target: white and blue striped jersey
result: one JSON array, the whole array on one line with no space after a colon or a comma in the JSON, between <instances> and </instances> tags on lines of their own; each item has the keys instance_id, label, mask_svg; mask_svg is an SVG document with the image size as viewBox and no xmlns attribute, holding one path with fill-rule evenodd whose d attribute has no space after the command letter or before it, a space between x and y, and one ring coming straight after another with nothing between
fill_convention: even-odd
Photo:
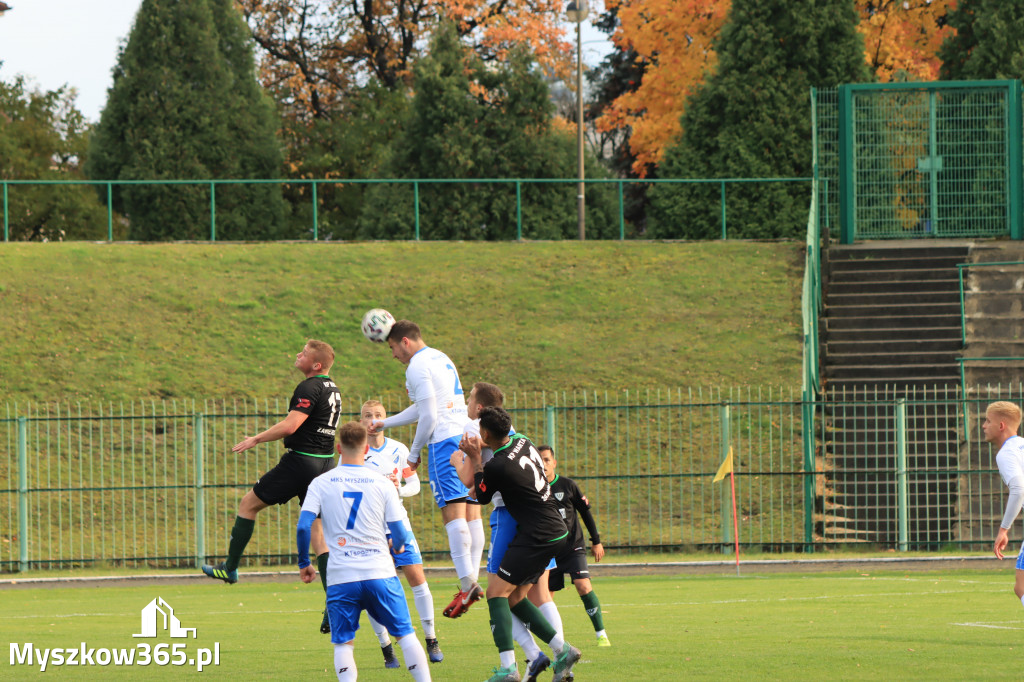
<instances>
[{"instance_id":1,"label":"white and blue striped jersey","mask_svg":"<svg viewBox=\"0 0 1024 682\"><path fill-rule=\"evenodd\" d=\"M362 466L342 464L314 479L309 485L302 510L322 515L323 532L330 551L328 565L328 585L394 577L396 573L388 545L386 523L405 521L407 516L393 482L381 475Z\"/></svg>"},{"instance_id":2,"label":"white and blue striped jersey","mask_svg":"<svg viewBox=\"0 0 1024 682\"><path fill-rule=\"evenodd\" d=\"M455 436L461 436L464 424L468 419L464 393L458 372L453 363L445 353L429 347L424 347L411 358L406 371L406 387L410 400L420 408L420 420L424 418L423 410L427 405L434 404L436 419L433 431L428 438L426 444L433 444Z\"/></svg>"}]
</instances>

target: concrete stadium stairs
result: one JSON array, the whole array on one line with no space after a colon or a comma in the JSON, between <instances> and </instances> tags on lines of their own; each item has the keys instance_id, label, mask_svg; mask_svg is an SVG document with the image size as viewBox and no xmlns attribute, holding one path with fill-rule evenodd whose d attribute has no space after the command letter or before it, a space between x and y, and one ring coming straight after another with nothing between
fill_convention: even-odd
<instances>
[{"instance_id":1,"label":"concrete stadium stairs","mask_svg":"<svg viewBox=\"0 0 1024 682\"><path fill-rule=\"evenodd\" d=\"M958 482L955 472L959 454L956 397L960 381L959 358L962 347L958 264L968 262L969 242L928 242L914 241L831 246L827 252L823 352L825 440L824 453L825 484L819 503L817 533L827 542L869 542L893 547L898 540L894 402L899 398L930 401L907 410L907 446L909 470L936 472L909 478L908 495L912 507L918 510L909 520L908 535L915 548L936 547L952 539L957 516Z\"/></svg>"}]
</instances>

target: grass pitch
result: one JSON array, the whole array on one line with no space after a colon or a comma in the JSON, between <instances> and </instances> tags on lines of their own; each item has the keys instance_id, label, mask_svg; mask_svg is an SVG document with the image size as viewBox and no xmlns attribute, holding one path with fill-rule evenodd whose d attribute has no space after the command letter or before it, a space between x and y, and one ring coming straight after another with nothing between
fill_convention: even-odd
<instances>
[{"instance_id":1,"label":"grass pitch","mask_svg":"<svg viewBox=\"0 0 1024 682\"><path fill-rule=\"evenodd\" d=\"M595 581L613 648L594 647L592 627L574 590L556 594L568 639L581 647L585 655L575 671L579 682L596 681L700 679L711 680L789 679L794 680L1003 680L1018 679L1024 614L1012 593L1013 570L944 572L862 572L720 576L599 577ZM220 646L220 665L198 673L188 666L52 667L42 674L37 666L4 664L3 678L154 679L207 676L222 680L334 679L330 644L317 630L322 600L320 585L304 585L295 583L241 583L230 587L208 581L185 585L134 585L97 588L52 587L0 589L0 630L7 642L32 643L37 647L134 648L139 642L185 642L189 656L199 647ZM431 580L445 661L430 668L438 681L484 680L497 661L482 602L457 621L439 617L454 588L450 579ZM197 627L197 639L132 639L140 630L140 610L158 595L171 604L183 627ZM356 638L356 659L361 681L410 679L403 670L384 670L375 638L365 623Z\"/></svg>"}]
</instances>

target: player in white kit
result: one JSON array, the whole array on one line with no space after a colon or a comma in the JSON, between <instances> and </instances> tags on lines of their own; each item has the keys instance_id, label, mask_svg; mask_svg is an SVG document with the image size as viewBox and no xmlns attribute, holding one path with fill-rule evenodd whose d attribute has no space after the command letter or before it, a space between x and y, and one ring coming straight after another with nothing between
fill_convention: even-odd
<instances>
[{"instance_id":1,"label":"player in white kit","mask_svg":"<svg viewBox=\"0 0 1024 682\"><path fill-rule=\"evenodd\" d=\"M428 656L432 663L441 662L444 657L437 640L434 623L434 608L433 599L424 573L422 557L408 518L405 522L407 535L404 552L393 556L396 567L401 568L413 594L413 600L421 620ZM419 493L420 485L418 475L407 466L408 448L403 444L379 434L369 437L367 454L364 459L364 466L380 473L396 484L401 498L411 497ZM399 668L386 628L371 618L370 622L382 648L386 668ZM387 417L381 401L369 400L361 406L360 423L367 428L375 421L381 421Z\"/></svg>"},{"instance_id":2,"label":"player in white kit","mask_svg":"<svg viewBox=\"0 0 1024 682\"><path fill-rule=\"evenodd\" d=\"M437 505L440 509L448 538L452 560L460 583L460 590L451 606L461 602L467 607L485 594L474 577L480 570L472 565L472 538L467 521L466 502L469 492L450 462L451 454L458 450L464 424L468 421L464 392L457 369L451 359L442 352L427 346L423 340L418 325L407 320L397 320L387 338L394 358L406 365L406 389L413 404L398 414L373 423L369 430L371 436L383 429L417 423L417 428L408 459L410 469L415 471L419 465L421 450L426 447L429 484Z\"/></svg>"},{"instance_id":3,"label":"player in white kit","mask_svg":"<svg viewBox=\"0 0 1024 682\"><path fill-rule=\"evenodd\" d=\"M1009 542L1008 533L1024 503L1024 439L1017 435L1021 420L1021 409L1015 404L1004 401L991 403L987 408L985 420L982 427L986 440L998 448L996 461L1001 478L1010 490L1004 514L994 545L994 553L999 559L1003 558L1002 550L1006 548ZM1024 606L1024 544L1022 544L1016 563L1014 592Z\"/></svg>"},{"instance_id":4,"label":"player in white kit","mask_svg":"<svg viewBox=\"0 0 1024 682\"><path fill-rule=\"evenodd\" d=\"M342 462L334 469L319 476L310 483L302 508L296 534L300 577L306 584L316 579L316 568L310 564L308 553L312 523L320 514L325 540L331 549L328 560L327 603L334 649L334 664L339 682L349 682L358 679L352 646L362 609L397 637L407 667L417 682L430 682L430 675L426 656L415 635L402 586L396 575L387 537L389 531L394 551L400 555L407 539L406 526L407 516L393 481L363 466L367 445L366 429L359 423L349 422L338 430Z\"/></svg>"}]
</instances>

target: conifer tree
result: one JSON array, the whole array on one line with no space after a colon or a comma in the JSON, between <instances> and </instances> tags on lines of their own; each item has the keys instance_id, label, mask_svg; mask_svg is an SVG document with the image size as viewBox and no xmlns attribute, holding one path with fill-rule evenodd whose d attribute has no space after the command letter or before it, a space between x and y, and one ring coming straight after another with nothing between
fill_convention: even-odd
<instances>
[{"instance_id":1,"label":"conifer tree","mask_svg":"<svg viewBox=\"0 0 1024 682\"><path fill-rule=\"evenodd\" d=\"M391 161L392 177L480 179L513 178L573 178L576 174L576 155L571 131L554 127L554 110L545 84L525 50L515 50L502 66L487 65L461 45L453 26L443 26L432 41L430 53L415 65L414 96L402 134L397 140ZM513 184L477 183L423 183L419 190L421 237L429 239L469 239L502 240L516 237L516 190ZM568 183L525 184L520 187L524 238L561 239L576 234L575 185ZM362 236L376 238L410 238L413 233L412 191L407 184L374 190L361 219ZM588 201L588 235L598 239L618 229L613 205L607 200L611 193L594 191ZM599 165L591 159L587 167L588 177L599 177Z\"/></svg>"},{"instance_id":2,"label":"conifer tree","mask_svg":"<svg viewBox=\"0 0 1024 682\"><path fill-rule=\"evenodd\" d=\"M715 47L718 55L718 67L688 100L681 120L684 131L678 143L668 150L658 170L661 178L809 177L812 173L810 87L829 87L868 79L862 39L856 31L858 17L851 0L735 0ZM791 183L733 184L727 187L728 238L768 238L797 236L805 232L810 190L807 185ZM713 238L721 235L720 186L716 184L659 184L649 192L652 205L648 236L671 238Z\"/></svg>"},{"instance_id":3,"label":"conifer tree","mask_svg":"<svg viewBox=\"0 0 1024 682\"><path fill-rule=\"evenodd\" d=\"M280 175L281 153L275 133L278 122L271 100L263 94L256 80L251 43L246 27L229 0L144 0L114 70L114 82L91 145L87 171L92 179L137 180L185 180L274 178ZM159 185L131 184L116 186L115 205L130 220L129 238L143 240L210 238L210 185ZM218 185L216 223L218 239L283 238L284 205L279 185Z\"/></svg>"},{"instance_id":4,"label":"conifer tree","mask_svg":"<svg viewBox=\"0 0 1024 682\"><path fill-rule=\"evenodd\" d=\"M947 16L948 25L955 29L955 33L944 41L938 53L941 60L940 79L949 80L1024 79L1024 5L1018 2L1007 2L1003 0L960 0L955 8Z\"/></svg>"}]
</instances>

